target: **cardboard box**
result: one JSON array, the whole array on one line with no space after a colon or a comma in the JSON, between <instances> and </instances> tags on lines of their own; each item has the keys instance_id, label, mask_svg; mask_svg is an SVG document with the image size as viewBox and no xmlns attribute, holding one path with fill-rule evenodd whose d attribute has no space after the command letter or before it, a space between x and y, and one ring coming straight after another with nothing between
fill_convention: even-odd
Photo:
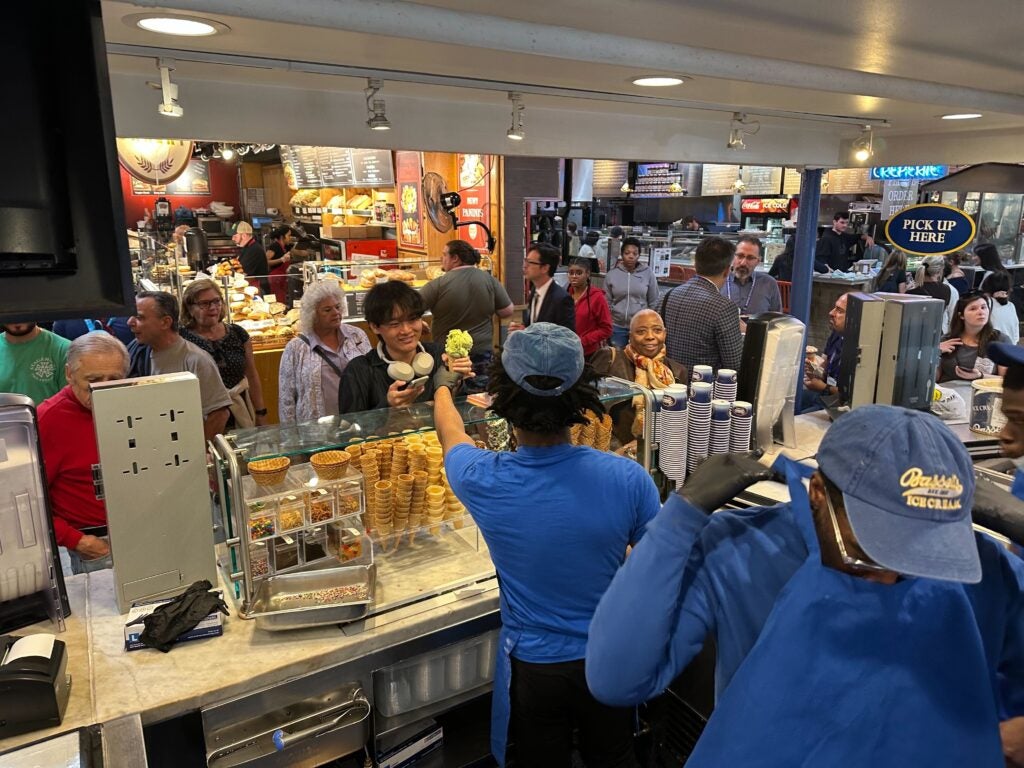
<instances>
[{"instance_id":1,"label":"cardboard box","mask_svg":"<svg viewBox=\"0 0 1024 768\"><path fill-rule=\"evenodd\" d=\"M171 598L142 604L133 604L127 616L124 631L125 651L131 651L148 647L139 641L139 637L144 630L144 623L127 625L152 613L158 606L171 601ZM223 634L222 612L215 610L204 618L192 629L178 637L177 643L209 637L219 636Z\"/></svg>"}]
</instances>

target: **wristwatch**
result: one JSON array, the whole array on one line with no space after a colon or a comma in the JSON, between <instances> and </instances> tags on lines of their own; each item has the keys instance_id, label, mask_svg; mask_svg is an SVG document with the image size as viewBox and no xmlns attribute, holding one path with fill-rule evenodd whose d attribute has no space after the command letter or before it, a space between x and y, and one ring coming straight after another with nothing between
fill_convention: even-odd
<instances>
[{"instance_id":1,"label":"wristwatch","mask_svg":"<svg viewBox=\"0 0 1024 768\"><path fill-rule=\"evenodd\" d=\"M255 415L260 416L264 416L268 415L268 411L267 407L262 409L256 410L254 411Z\"/></svg>"}]
</instances>

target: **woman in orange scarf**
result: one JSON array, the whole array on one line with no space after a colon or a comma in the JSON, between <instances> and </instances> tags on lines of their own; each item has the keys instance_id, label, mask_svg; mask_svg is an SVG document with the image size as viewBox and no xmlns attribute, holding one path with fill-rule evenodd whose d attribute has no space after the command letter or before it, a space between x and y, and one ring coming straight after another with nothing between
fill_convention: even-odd
<instances>
[{"instance_id":1,"label":"woman in orange scarf","mask_svg":"<svg viewBox=\"0 0 1024 768\"><path fill-rule=\"evenodd\" d=\"M662 389L675 382L688 382L686 367L667 358L665 350L666 329L660 315L654 310L646 309L637 313L631 320L629 343L621 352L613 348L600 350L592 362L595 369L603 375L615 376L652 389ZM613 430L617 439L624 445L642 436L644 413L644 398L637 396L628 403L623 403L613 406L610 411L613 421Z\"/></svg>"}]
</instances>

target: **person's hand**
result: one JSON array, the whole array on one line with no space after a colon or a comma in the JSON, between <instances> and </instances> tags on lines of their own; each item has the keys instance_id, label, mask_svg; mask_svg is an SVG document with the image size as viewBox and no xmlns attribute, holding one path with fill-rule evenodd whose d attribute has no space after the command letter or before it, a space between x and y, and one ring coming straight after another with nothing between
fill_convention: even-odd
<instances>
[{"instance_id":1,"label":"person's hand","mask_svg":"<svg viewBox=\"0 0 1024 768\"><path fill-rule=\"evenodd\" d=\"M521 330L524 330L526 326L524 326L521 322L517 321L511 321L508 326L508 332L511 333Z\"/></svg>"},{"instance_id":2,"label":"person's hand","mask_svg":"<svg viewBox=\"0 0 1024 768\"><path fill-rule=\"evenodd\" d=\"M995 364L991 359L979 356L976 360L974 370L979 373L981 377L987 377L992 375L995 369Z\"/></svg>"},{"instance_id":3,"label":"person's hand","mask_svg":"<svg viewBox=\"0 0 1024 768\"><path fill-rule=\"evenodd\" d=\"M815 378L805 378L804 385L806 389L816 392L825 392L828 388L827 382L822 379L814 377Z\"/></svg>"},{"instance_id":4,"label":"person's hand","mask_svg":"<svg viewBox=\"0 0 1024 768\"><path fill-rule=\"evenodd\" d=\"M86 534L82 536L78 543L75 547L75 551L85 560L91 560L101 558L110 554L110 549L107 541L100 537Z\"/></svg>"},{"instance_id":5,"label":"person's hand","mask_svg":"<svg viewBox=\"0 0 1024 768\"><path fill-rule=\"evenodd\" d=\"M401 381L395 381L390 386L387 393L387 401L389 406L395 408L402 407L406 407L412 404L424 392L424 385L421 384L415 387L410 387L407 382Z\"/></svg>"},{"instance_id":6,"label":"person's hand","mask_svg":"<svg viewBox=\"0 0 1024 768\"><path fill-rule=\"evenodd\" d=\"M282 258L283 263L288 264L291 262L292 258L291 254L286 252Z\"/></svg>"},{"instance_id":7,"label":"person's hand","mask_svg":"<svg viewBox=\"0 0 1024 768\"><path fill-rule=\"evenodd\" d=\"M866 247L872 247L876 244L874 240L869 234L864 234L862 237L865 243Z\"/></svg>"},{"instance_id":8,"label":"person's hand","mask_svg":"<svg viewBox=\"0 0 1024 768\"><path fill-rule=\"evenodd\" d=\"M696 470L689 475L683 487L677 492L692 505L708 513L715 511L751 485L764 480L777 479L778 475L773 468L758 461L763 452L759 450L745 453L713 455L704 460Z\"/></svg>"},{"instance_id":9,"label":"person's hand","mask_svg":"<svg viewBox=\"0 0 1024 768\"><path fill-rule=\"evenodd\" d=\"M265 426L267 423L267 416L257 415L255 417L255 426Z\"/></svg>"},{"instance_id":10,"label":"person's hand","mask_svg":"<svg viewBox=\"0 0 1024 768\"><path fill-rule=\"evenodd\" d=\"M960 367L961 366L955 366L955 372L956 376L961 379L971 381L982 378L983 376L980 372L974 369L967 370Z\"/></svg>"},{"instance_id":11,"label":"person's hand","mask_svg":"<svg viewBox=\"0 0 1024 768\"><path fill-rule=\"evenodd\" d=\"M1000 732L1005 760L1007 768L1024 768L1024 717L1017 717L1000 723Z\"/></svg>"},{"instance_id":12,"label":"person's hand","mask_svg":"<svg viewBox=\"0 0 1024 768\"><path fill-rule=\"evenodd\" d=\"M939 347L941 354L949 354L955 351L957 347L963 344L963 341L959 338L952 338L940 342Z\"/></svg>"},{"instance_id":13,"label":"person's hand","mask_svg":"<svg viewBox=\"0 0 1024 768\"><path fill-rule=\"evenodd\" d=\"M470 378L474 376L472 359L468 356L457 358L450 358L446 353L442 353L442 359L450 372L456 373L465 378Z\"/></svg>"}]
</instances>

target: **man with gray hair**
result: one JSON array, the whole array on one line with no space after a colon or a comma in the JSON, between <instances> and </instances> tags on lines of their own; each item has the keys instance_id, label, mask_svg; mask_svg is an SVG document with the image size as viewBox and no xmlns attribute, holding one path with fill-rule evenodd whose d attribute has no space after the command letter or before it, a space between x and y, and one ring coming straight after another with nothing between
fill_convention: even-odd
<instances>
[{"instance_id":1,"label":"man with gray hair","mask_svg":"<svg viewBox=\"0 0 1024 768\"><path fill-rule=\"evenodd\" d=\"M136 312L129 320L129 325L136 338L129 346L132 377L181 372L192 372L199 380L205 440L210 440L224 429L230 413L231 398L224 386L216 364L208 353L181 337L178 332L179 309L177 299L169 293L157 291L143 291L136 296Z\"/></svg>"},{"instance_id":2,"label":"man with gray hair","mask_svg":"<svg viewBox=\"0 0 1024 768\"><path fill-rule=\"evenodd\" d=\"M111 567L106 527L107 516L98 474L99 460L94 428L90 384L126 378L129 358L125 345L109 334L101 331L84 334L70 343L64 373L68 384L55 395L42 403L38 409L39 438L42 450L57 544L68 549L73 572L78 573Z\"/></svg>"}]
</instances>

